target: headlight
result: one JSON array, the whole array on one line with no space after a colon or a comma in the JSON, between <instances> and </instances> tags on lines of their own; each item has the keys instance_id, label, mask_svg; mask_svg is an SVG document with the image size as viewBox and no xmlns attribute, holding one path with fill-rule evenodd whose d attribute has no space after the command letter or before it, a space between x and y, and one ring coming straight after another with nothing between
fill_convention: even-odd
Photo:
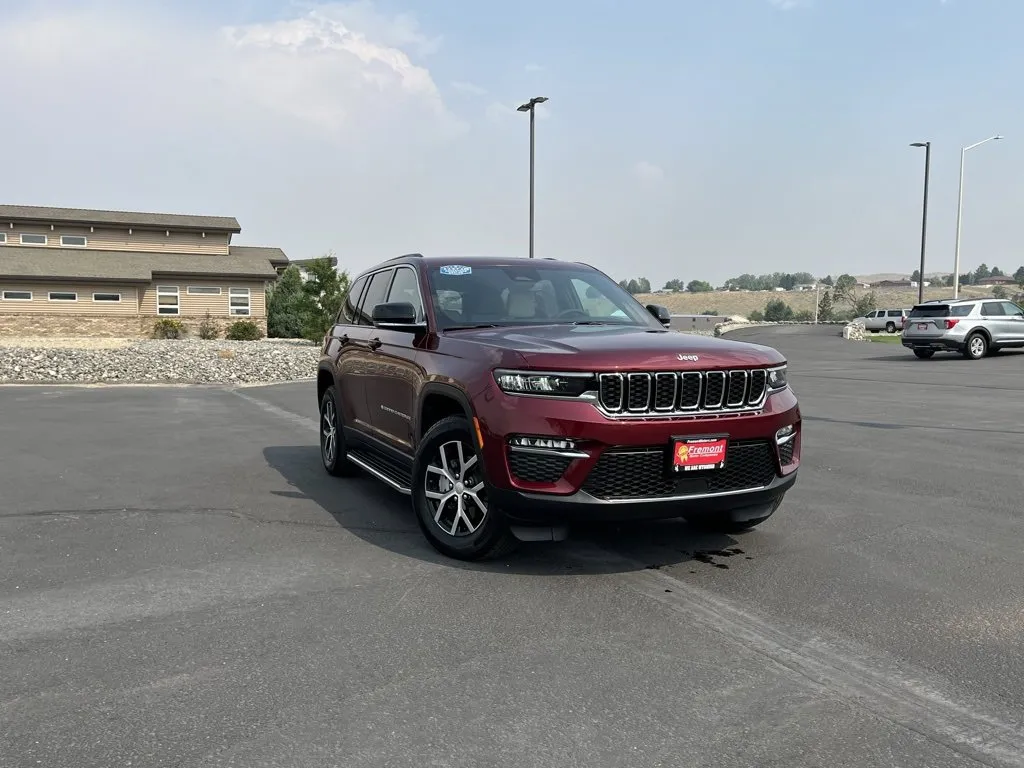
<instances>
[{"instance_id":1,"label":"headlight","mask_svg":"<svg viewBox=\"0 0 1024 768\"><path fill-rule=\"evenodd\" d=\"M498 385L505 393L527 395L543 395L561 397L576 397L594 387L594 377L589 374L581 375L519 371L497 370L494 375Z\"/></svg>"},{"instance_id":2,"label":"headlight","mask_svg":"<svg viewBox=\"0 0 1024 768\"><path fill-rule=\"evenodd\" d=\"M769 390L774 391L784 389L788 385L787 370L787 365L779 366L768 370L768 386Z\"/></svg>"}]
</instances>

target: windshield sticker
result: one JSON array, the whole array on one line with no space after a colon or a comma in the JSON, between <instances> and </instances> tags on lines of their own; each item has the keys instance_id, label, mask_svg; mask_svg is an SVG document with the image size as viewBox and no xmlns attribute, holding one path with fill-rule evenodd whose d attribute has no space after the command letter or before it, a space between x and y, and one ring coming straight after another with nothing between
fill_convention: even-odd
<instances>
[{"instance_id":1,"label":"windshield sticker","mask_svg":"<svg viewBox=\"0 0 1024 768\"><path fill-rule=\"evenodd\" d=\"M444 275L455 276L462 276L472 274L472 268L468 266L458 265L446 265L440 267L440 273Z\"/></svg>"}]
</instances>

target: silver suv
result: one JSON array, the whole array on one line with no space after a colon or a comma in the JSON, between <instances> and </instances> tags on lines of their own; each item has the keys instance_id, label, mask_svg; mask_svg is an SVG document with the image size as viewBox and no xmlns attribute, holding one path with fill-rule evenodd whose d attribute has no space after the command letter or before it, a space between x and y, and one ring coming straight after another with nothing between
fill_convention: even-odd
<instances>
[{"instance_id":1,"label":"silver suv","mask_svg":"<svg viewBox=\"0 0 1024 768\"><path fill-rule=\"evenodd\" d=\"M1024 309L1013 302L992 297L928 302L915 306L906 320L902 334L902 345L913 350L916 356L923 359L932 357L936 351L959 352L969 359L977 360L1003 348L1024 347Z\"/></svg>"},{"instance_id":2,"label":"silver suv","mask_svg":"<svg viewBox=\"0 0 1024 768\"><path fill-rule=\"evenodd\" d=\"M889 333L894 333L898 330L903 328L909 310L903 309L879 309L869 312L864 316L857 318L853 322L863 324L868 331L885 331Z\"/></svg>"}]
</instances>

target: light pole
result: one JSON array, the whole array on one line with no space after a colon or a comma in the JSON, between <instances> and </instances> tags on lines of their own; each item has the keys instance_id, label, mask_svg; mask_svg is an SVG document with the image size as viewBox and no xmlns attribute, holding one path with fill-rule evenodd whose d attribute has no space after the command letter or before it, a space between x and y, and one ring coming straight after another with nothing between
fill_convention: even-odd
<instances>
[{"instance_id":1,"label":"light pole","mask_svg":"<svg viewBox=\"0 0 1024 768\"><path fill-rule=\"evenodd\" d=\"M912 147L925 148L925 165L922 222L921 247L918 286L918 304L923 303L924 287L927 221L930 165L931 141L917 142L911 144Z\"/></svg>"},{"instance_id":2,"label":"light pole","mask_svg":"<svg viewBox=\"0 0 1024 768\"><path fill-rule=\"evenodd\" d=\"M536 105L546 102L548 97L535 97L517 108L519 112L530 112L530 145L529 168L529 257L534 258L534 189L535 141L535 109Z\"/></svg>"},{"instance_id":3,"label":"light pole","mask_svg":"<svg viewBox=\"0 0 1024 768\"><path fill-rule=\"evenodd\" d=\"M954 268L954 299L959 299L960 255L961 231L963 202L964 180L964 168L965 156L967 151L993 140L999 140L1003 138L1001 135L996 135L962 148L961 153L958 205L956 234L956 242Z\"/></svg>"}]
</instances>

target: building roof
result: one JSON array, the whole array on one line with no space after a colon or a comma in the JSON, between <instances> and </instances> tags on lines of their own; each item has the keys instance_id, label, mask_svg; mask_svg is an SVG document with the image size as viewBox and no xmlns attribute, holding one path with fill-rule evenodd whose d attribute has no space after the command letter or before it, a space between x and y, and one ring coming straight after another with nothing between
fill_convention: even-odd
<instances>
[{"instance_id":1,"label":"building roof","mask_svg":"<svg viewBox=\"0 0 1024 768\"><path fill-rule=\"evenodd\" d=\"M279 276L267 255L245 252L250 250L283 252L278 249L241 249L243 253L237 253L235 248L226 256L150 253L10 246L0 246L0 279L33 280L66 280L108 282L149 282L159 276L188 276L245 278L271 281Z\"/></svg>"},{"instance_id":2,"label":"building roof","mask_svg":"<svg viewBox=\"0 0 1024 768\"><path fill-rule=\"evenodd\" d=\"M292 263L282 249L275 247L249 246L240 246L230 245L229 250L230 255L249 256L267 259L272 264L276 266L285 265Z\"/></svg>"},{"instance_id":3,"label":"building roof","mask_svg":"<svg viewBox=\"0 0 1024 768\"><path fill-rule=\"evenodd\" d=\"M0 222L13 220L43 222L50 224L65 223L93 226L119 226L145 228L201 230L238 233L242 230L238 221L233 217L172 214L49 207L17 205L0 205Z\"/></svg>"}]
</instances>

